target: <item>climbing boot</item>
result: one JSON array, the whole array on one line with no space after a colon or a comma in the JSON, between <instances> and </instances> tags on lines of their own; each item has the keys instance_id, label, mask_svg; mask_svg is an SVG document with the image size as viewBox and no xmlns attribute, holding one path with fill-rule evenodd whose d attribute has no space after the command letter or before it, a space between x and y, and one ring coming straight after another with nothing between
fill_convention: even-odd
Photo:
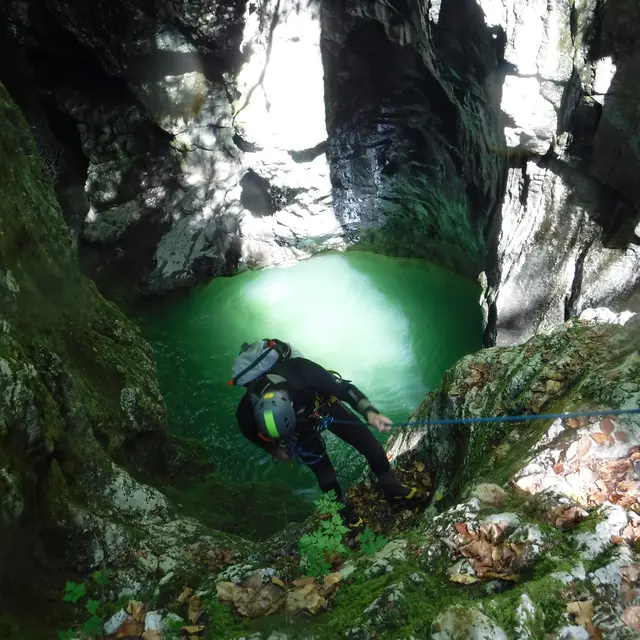
<instances>
[{"instance_id":1,"label":"climbing boot","mask_svg":"<svg viewBox=\"0 0 640 640\"><path fill-rule=\"evenodd\" d=\"M393 506L397 506L411 508L423 497L422 492L418 488L409 486L398 482L391 471L378 478L378 486L383 492L388 502Z\"/></svg>"},{"instance_id":2,"label":"climbing boot","mask_svg":"<svg viewBox=\"0 0 640 640\"><path fill-rule=\"evenodd\" d=\"M353 506L347 501L344 506L340 511L340 515L342 519L344 526L349 529L349 535L356 535L364 530L364 522Z\"/></svg>"}]
</instances>

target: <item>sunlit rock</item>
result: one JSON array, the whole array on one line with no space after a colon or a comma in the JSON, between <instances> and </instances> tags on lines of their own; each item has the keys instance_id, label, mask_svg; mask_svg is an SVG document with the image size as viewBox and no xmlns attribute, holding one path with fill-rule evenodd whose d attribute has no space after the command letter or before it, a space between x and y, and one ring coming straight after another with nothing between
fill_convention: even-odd
<instances>
[{"instance_id":1,"label":"sunlit rock","mask_svg":"<svg viewBox=\"0 0 640 640\"><path fill-rule=\"evenodd\" d=\"M457 640L461 638L468 638L474 640L507 640L507 636L502 629L495 624L490 618L471 605L467 606L458 605L450 608L438 616L431 626L431 638L435 640Z\"/></svg>"}]
</instances>

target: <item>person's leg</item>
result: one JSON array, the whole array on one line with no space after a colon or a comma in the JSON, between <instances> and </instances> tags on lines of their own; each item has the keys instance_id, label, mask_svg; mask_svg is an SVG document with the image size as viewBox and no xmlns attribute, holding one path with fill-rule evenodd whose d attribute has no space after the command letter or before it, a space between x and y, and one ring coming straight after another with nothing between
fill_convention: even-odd
<instances>
[{"instance_id":1,"label":"person's leg","mask_svg":"<svg viewBox=\"0 0 640 640\"><path fill-rule=\"evenodd\" d=\"M342 490L337 477L336 471L329 457L325 452L321 459L308 467L313 471L320 489L324 493L334 490L337 499L342 499Z\"/></svg>"},{"instance_id":2,"label":"person's leg","mask_svg":"<svg viewBox=\"0 0 640 640\"><path fill-rule=\"evenodd\" d=\"M306 434L302 441L298 441L298 445L302 447L304 451L318 455L322 452L321 458L309 465L314 474L321 490L326 493L332 490L336 493L336 500L344 502L344 507L340 510L340 514L346 526L355 531L362 527L363 522L353 507L344 497L334 466L327 453L324 442L319 434L315 432Z\"/></svg>"},{"instance_id":3,"label":"person's leg","mask_svg":"<svg viewBox=\"0 0 640 640\"><path fill-rule=\"evenodd\" d=\"M346 421L351 424L330 423L328 430L353 447L365 457L373 473L379 478L390 472L390 464L383 447L377 440L366 424L362 422L360 418L344 404L338 401L326 407L326 412L336 420Z\"/></svg>"},{"instance_id":4,"label":"person's leg","mask_svg":"<svg viewBox=\"0 0 640 640\"><path fill-rule=\"evenodd\" d=\"M357 415L341 402L335 402L327 407L326 411L337 420L350 422L347 425L334 422L330 424L329 430L341 439L351 445L365 457L371 469L376 476L380 487L389 501L393 503L400 503L417 497L419 490L414 487L409 487L398 482L395 477L383 447L377 440L366 424L362 422Z\"/></svg>"}]
</instances>

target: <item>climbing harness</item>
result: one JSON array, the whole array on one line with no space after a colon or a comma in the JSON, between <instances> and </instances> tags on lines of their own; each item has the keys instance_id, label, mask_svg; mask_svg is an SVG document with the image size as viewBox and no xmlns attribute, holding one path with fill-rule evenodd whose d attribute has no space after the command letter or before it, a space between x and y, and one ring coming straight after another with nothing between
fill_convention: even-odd
<instances>
[{"instance_id":1,"label":"climbing harness","mask_svg":"<svg viewBox=\"0 0 640 640\"><path fill-rule=\"evenodd\" d=\"M400 422L393 423L393 427L407 427L412 428L417 427L443 425L507 422L519 422L537 420L559 419L577 417L590 417L609 416L633 414L640 414L640 408L635 409L602 410L598 411L580 411L560 413L544 414L531 414L515 416L505 416L449 419L437 419L422 421ZM330 416L325 416L324 420L326 424L325 429L333 422L337 424L358 424L358 421L353 421L337 420Z\"/></svg>"},{"instance_id":2,"label":"climbing harness","mask_svg":"<svg viewBox=\"0 0 640 640\"><path fill-rule=\"evenodd\" d=\"M303 447L294 442L291 438L286 441L291 453L291 459L306 466L311 466L319 462L327 453L323 451L321 455L313 451L305 451Z\"/></svg>"}]
</instances>

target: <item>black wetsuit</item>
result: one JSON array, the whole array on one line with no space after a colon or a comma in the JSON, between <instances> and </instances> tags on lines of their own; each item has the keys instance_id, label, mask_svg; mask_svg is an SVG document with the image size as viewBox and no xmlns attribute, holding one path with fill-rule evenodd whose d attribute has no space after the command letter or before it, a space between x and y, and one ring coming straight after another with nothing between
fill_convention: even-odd
<instances>
[{"instance_id":1,"label":"black wetsuit","mask_svg":"<svg viewBox=\"0 0 640 640\"><path fill-rule=\"evenodd\" d=\"M316 428L318 421L315 412L322 416L331 415L337 420L346 420L353 424L330 424L329 430L359 451L367 460L375 476L380 477L390 472L390 465L383 448L357 414L343 403L348 403L364 415L369 411L376 411L364 394L348 381L340 380L318 364L303 358L291 358L277 363L268 373L284 378L296 413L296 427L294 438L296 445L315 462L308 467L315 473L320 489L325 492L334 490L339 498L343 496L335 469L326 451L325 443ZM272 453L279 444L261 438L254 416L251 395L253 386L249 386L248 391L240 402L236 414L241 433L253 443Z\"/></svg>"}]
</instances>

